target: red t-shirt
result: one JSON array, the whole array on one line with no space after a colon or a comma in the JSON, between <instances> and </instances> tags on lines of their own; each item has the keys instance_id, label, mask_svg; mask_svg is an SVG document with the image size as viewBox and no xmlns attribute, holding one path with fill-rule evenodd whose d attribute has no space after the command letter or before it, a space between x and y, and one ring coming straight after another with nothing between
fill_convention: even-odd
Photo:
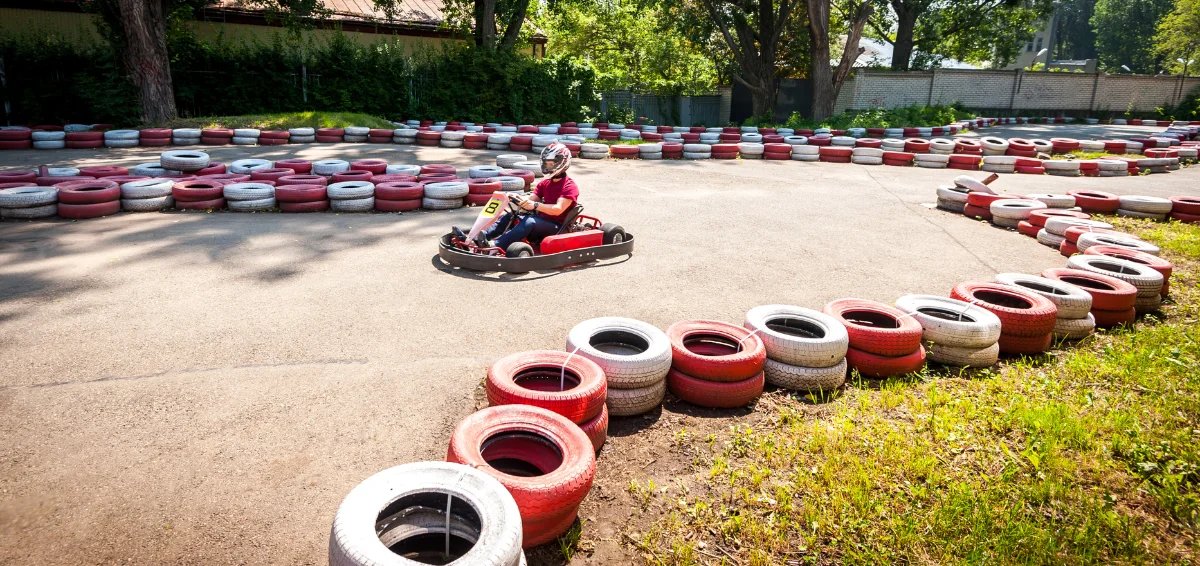
<instances>
[{"instance_id":1,"label":"red t-shirt","mask_svg":"<svg viewBox=\"0 0 1200 566\"><path fill-rule=\"evenodd\" d=\"M572 200L574 204L579 204L579 189L572 179L564 175L561 180L546 179L538 183L534 191L534 195L538 196L542 202L548 205L556 205L561 197ZM539 216L561 224L566 214L565 210L563 213L557 216L550 216L539 212Z\"/></svg>"}]
</instances>

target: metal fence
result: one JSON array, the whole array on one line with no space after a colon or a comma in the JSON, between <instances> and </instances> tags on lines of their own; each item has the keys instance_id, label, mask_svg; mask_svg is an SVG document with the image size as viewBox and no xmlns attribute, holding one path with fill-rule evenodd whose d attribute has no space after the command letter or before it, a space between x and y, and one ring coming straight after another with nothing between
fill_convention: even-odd
<instances>
[{"instance_id":1,"label":"metal fence","mask_svg":"<svg viewBox=\"0 0 1200 566\"><path fill-rule=\"evenodd\" d=\"M715 126L724 124L728 119L722 116L721 95L711 95L688 96L643 94L627 91L605 91L601 93L600 109L601 117L609 121L628 120L631 113L633 119L644 119L647 123L659 125L676 125L683 126L702 125Z\"/></svg>"}]
</instances>

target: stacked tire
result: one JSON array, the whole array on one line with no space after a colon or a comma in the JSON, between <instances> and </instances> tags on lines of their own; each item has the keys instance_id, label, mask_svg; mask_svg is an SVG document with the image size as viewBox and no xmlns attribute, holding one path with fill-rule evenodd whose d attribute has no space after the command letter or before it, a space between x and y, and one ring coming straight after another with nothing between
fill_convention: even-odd
<instances>
[{"instance_id":1,"label":"stacked tire","mask_svg":"<svg viewBox=\"0 0 1200 566\"><path fill-rule=\"evenodd\" d=\"M468 184L464 182L452 181L425 183L422 201L422 208L432 210L444 210L461 208L464 204L464 200L470 192Z\"/></svg>"},{"instance_id":2,"label":"stacked tire","mask_svg":"<svg viewBox=\"0 0 1200 566\"><path fill-rule=\"evenodd\" d=\"M58 208L57 212L60 217L70 219L84 219L101 217L117 213L121 210L121 188L116 182L100 179L95 180L73 181L66 182L55 185L58 190Z\"/></svg>"},{"instance_id":3,"label":"stacked tire","mask_svg":"<svg viewBox=\"0 0 1200 566\"><path fill-rule=\"evenodd\" d=\"M1162 291L1165 280L1162 273L1147 265L1120 258L1098 255L1084 255L1071 256L1066 264L1068 268L1095 273L1118 279L1132 285L1137 289L1134 307L1138 314L1157 312L1161 307Z\"/></svg>"},{"instance_id":4,"label":"stacked tire","mask_svg":"<svg viewBox=\"0 0 1200 566\"><path fill-rule=\"evenodd\" d=\"M194 128L177 128L172 131L172 145L177 146L197 145L201 143L201 130Z\"/></svg>"},{"instance_id":5,"label":"stacked tire","mask_svg":"<svg viewBox=\"0 0 1200 566\"><path fill-rule=\"evenodd\" d=\"M1092 297L1091 314L1096 326L1100 328L1109 328L1130 324L1136 319L1137 312L1135 308L1138 292L1138 288L1122 280L1097 273L1067 268L1053 268L1042 272L1041 277L1077 286Z\"/></svg>"},{"instance_id":6,"label":"stacked tire","mask_svg":"<svg viewBox=\"0 0 1200 566\"><path fill-rule=\"evenodd\" d=\"M1001 334L998 341L1000 353L1031 355L1042 353L1050 347L1057 318L1057 309L1051 301L1043 296L1013 286L991 283L965 282L957 285L952 289L951 298L970 303L994 313L1001 320Z\"/></svg>"},{"instance_id":7,"label":"stacked tire","mask_svg":"<svg viewBox=\"0 0 1200 566\"><path fill-rule=\"evenodd\" d=\"M330 201L330 209L335 212L368 212L375 209L375 185L371 182L366 180L337 181L326 187L327 196ZM369 178L369 172L362 176ZM336 180L339 176L332 177Z\"/></svg>"},{"instance_id":8,"label":"stacked tire","mask_svg":"<svg viewBox=\"0 0 1200 566\"><path fill-rule=\"evenodd\" d=\"M833 317L810 309L785 305L765 305L749 309L743 325L762 340L766 353L764 364L764 382L789 390L813 393L827 393L838 389L844 384L848 368L846 356L850 341L845 327Z\"/></svg>"},{"instance_id":9,"label":"stacked tire","mask_svg":"<svg viewBox=\"0 0 1200 566\"><path fill-rule=\"evenodd\" d=\"M126 182L120 186L121 200L121 209L128 212L149 212L165 210L174 206L174 201L172 194L174 183L171 179L152 178L148 179Z\"/></svg>"},{"instance_id":10,"label":"stacked tire","mask_svg":"<svg viewBox=\"0 0 1200 566\"><path fill-rule=\"evenodd\" d=\"M672 367L672 350L667 335L656 327L633 319L613 317L605 317L586 320L576 325L568 333L566 351L593 361L603 372L607 383L606 410L610 416L632 416L650 412L661 405L666 393L666 378Z\"/></svg>"},{"instance_id":11,"label":"stacked tire","mask_svg":"<svg viewBox=\"0 0 1200 566\"><path fill-rule=\"evenodd\" d=\"M540 407L562 416L579 427L590 441L595 451L599 451L607 437L609 413L606 407L607 385L605 375L601 367L587 357L574 356L566 352L548 351L531 351L511 355L497 361L489 368L485 387L490 406L518 404Z\"/></svg>"},{"instance_id":12,"label":"stacked tire","mask_svg":"<svg viewBox=\"0 0 1200 566\"><path fill-rule=\"evenodd\" d=\"M932 295L905 295L896 300L896 308L910 315L920 326L923 346L927 353L927 359L947 366L980 368L989 367L997 363L1000 351L998 342L1002 328L1000 319L994 314L982 308L960 300Z\"/></svg>"},{"instance_id":13,"label":"stacked tire","mask_svg":"<svg viewBox=\"0 0 1200 566\"><path fill-rule=\"evenodd\" d=\"M989 207L993 225L1010 228L1018 228L1021 222L1027 222L1032 212L1048 208L1045 203L1030 199L1000 199L992 202Z\"/></svg>"},{"instance_id":14,"label":"stacked tire","mask_svg":"<svg viewBox=\"0 0 1200 566\"><path fill-rule=\"evenodd\" d=\"M252 212L269 210L275 207L277 202L274 196L274 186L268 183L252 182L240 182L223 185L222 192L228 209L232 211Z\"/></svg>"},{"instance_id":15,"label":"stacked tire","mask_svg":"<svg viewBox=\"0 0 1200 566\"><path fill-rule=\"evenodd\" d=\"M518 405L488 407L469 416L453 430L446 461L464 464L488 474L500 482L515 499L522 526L521 540L523 548L531 548L551 541L569 529L577 518L579 506L590 491L595 475L596 461L591 442L579 427L557 413L536 406Z\"/></svg>"},{"instance_id":16,"label":"stacked tire","mask_svg":"<svg viewBox=\"0 0 1200 566\"><path fill-rule=\"evenodd\" d=\"M1056 306L1056 320L1053 332L1054 338L1068 340L1079 340L1091 335L1096 325L1094 316L1090 312L1092 308L1092 296L1077 286L1062 281L1018 273L1002 273L995 276L996 283L1013 286L1043 296Z\"/></svg>"},{"instance_id":17,"label":"stacked tire","mask_svg":"<svg viewBox=\"0 0 1200 566\"><path fill-rule=\"evenodd\" d=\"M173 130L165 128L150 128L139 131L139 145L145 147L159 147L171 145L173 134Z\"/></svg>"},{"instance_id":18,"label":"stacked tire","mask_svg":"<svg viewBox=\"0 0 1200 566\"><path fill-rule=\"evenodd\" d=\"M1172 263L1151 253L1119 246L1098 245L1089 247L1082 253L1086 255L1098 255L1121 259L1148 266L1163 275L1164 282L1159 294L1164 298L1169 295L1170 280L1173 270Z\"/></svg>"},{"instance_id":19,"label":"stacked tire","mask_svg":"<svg viewBox=\"0 0 1200 566\"><path fill-rule=\"evenodd\" d=\"M917 372L925 365L926 353L922 343L922 327L912 317L900 310L878 302L856 299L842 299L829 302L822 311L844 326L848 335L849 345L846 356L849 367L858 371L861 376L873 378L884 378Z\"/></svg>"},{"instance_id":20,"label":"stacked tire","mask_svg":"<svg viewBox=\"0 0 1200 566\"><path fill-rule=\"evenodd\" d=\"M36 130L31 132L32 147L35 149L60 149L66 147L65 138L66 140L66 132L60 130L56 131L46 131Z\"/></svg>"},{"instance_id":21,"label":"stacked tire","mask_svg":"<svg viewBox=\"0 0 1200 566\"><path fill-rule=\"evenodd\" d=\"M108 130L103 133L104 143L105 147L114 148L124 148L137 147L139 144L140 131L136 130Z\"/></svg>"},{"instance_id":22,"label":"stacked tire","mask_svg":"<svg viewBox=\"0 0 1200 566\"><path fill-rule=\"evenodd\" d=\"M750 404L761 395L765 381L763 370L766 359L766 352L762 339L742 327L718 321L699 320L675 323L666 332L672 348L672 367L667 376L667 386L674 396L693 405L711 408L735 408Z\"/></svg>"},{"instance_id":23,"label":"stacked tire","mask_svg":"<svg viewBox=\"0 0 1200 566\"><path fill-rule=\"evenodd\" d=\"M444 462L416 462L383 470L366 479L351 490L337 509L329 537L328 562L330 566L370 566L410 562L397 554L416 555L417 563L430 562L434 559L464 564L508 566L524 565L521 512L505 485L484 471L464 465ZM450 541L450 556L443 555L445 541Z\"/></svg>"},{"instance_id":24,"label":"stacked tire","mask_svg":"<svg viewBox=\"0 0 1200 566\"><path fill-rule=\"evenodd\" d=\"M198 179L176 182L172 188L172 196L175 202L175 208L183 210L206 210L223 208L227 205L223 195L225 182L213 179Z\"/></svg>"},{"instance_id":25,"label":"stacked tire","mask_svg":"<svg viewBox=\"0 0 1200 566\"><path fill-rule=\"evenodd\" d=\"M415 182L383 182L375 185L375 209L382 212L405 212L417 210L421 208L424 195L424 184Z\"/></svg>"},{"instance_id":26,"label":"stacked tire","mask_svg":"<svg viewBox=\"0 0 1200 566\"><path fill-rule=\"evenodd\" d=\"M1169 217L1175 220L1186 223L1200 223L1200 197L1190 196L1176 196L1170 198L1172 205L1172 211Z\"/></svg>"},{"instance_id":27,"label":"stacked tire","mask_svg":"<svg viewBox=\"0 0 1200 566\"><path fill-rule=\"evenodd\" d=\"M325 211L329 209L330 203L327 193L327 180L324 176L303 174L292 174L279 177L276 181L274 195L281 212L292 212L297 213ZM281 162L276 162L277 169Z\"/></svg>"},{"instance_id":28,"label":"stacked tire","mask_svg":"<svg viewBox=\"0 0 1200 566\"><path fill-rule=\"evenodd\" d=\"M14 126L4 126L0 128L0 150L28 149L33 147L32 132L29 128ZM89 147L100 147L98 145Z\"/></svg>"},{"instance_id":29,"label":"stacked tire","mask_svg":"<svg viewBox=\"0 0 1200 566\"><path fill-rule=\"evenodd\" d=\"M1168 199L1148 196L1128 195L1118 197L1119 208L1114 212L1119 216L1165 221L1172 211L1172 201Z\"/></svg>"},{"instance_id":30,"label":"stacked tire","mask_svg":"<svg viewBox=\"0 0 1200 566\"><path fill-rule=\"evenodd\" d=\"M57 215L58 190L54 187L44 187L38 186L31 182L5 182L0 189L0 219L36 219L49 218Z\"/></svg>"}]
</instances>

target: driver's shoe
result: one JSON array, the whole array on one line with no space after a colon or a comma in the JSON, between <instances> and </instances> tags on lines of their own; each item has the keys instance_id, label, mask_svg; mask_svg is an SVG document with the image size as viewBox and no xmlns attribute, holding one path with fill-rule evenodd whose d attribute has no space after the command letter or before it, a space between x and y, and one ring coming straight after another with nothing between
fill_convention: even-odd
<instances>
[{"instance_id":1,"label":"driver's shoe","mask_svg":"<svg viewBox=\"0 0 1200 566\"><path fill-rule=\"evenodd\" d=\"M488 248L495 247L494 241L490 241L485 238L482 233L477 235L473 243L478 247L483 248Z\"/></svg>"},{"instance_id":2,"label":"driver's shoe","mask_svg":"<svg viewBox=\"0 0 1200 566\"><path fill-rule=\"evenodd\" d=\"M464 231L459 228L455 226L456 227L452 227L452 234L454 239L462 243L466 243L468 239L467 235Z\"/></svg>"}]
</instances>

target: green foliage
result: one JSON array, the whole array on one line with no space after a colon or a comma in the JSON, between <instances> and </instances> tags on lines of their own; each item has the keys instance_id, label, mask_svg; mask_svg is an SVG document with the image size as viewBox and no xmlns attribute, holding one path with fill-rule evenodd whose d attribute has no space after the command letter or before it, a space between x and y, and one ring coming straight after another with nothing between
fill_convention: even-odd
<instances>
[{"instance_id":1,"label":"green foliage","mask_svg":"<svg viewBox=\"0 0 1200 566\"><path fill-rule=\"evenodd\" d=\"M937 67L945 57L972 62L998 61L1005 64L1015 58L1026 40L1036 31L1053 7L1051 0L1032 0L1025 2L1015 2L1008 0L873 0L878 6L870 22L869 31L877 38L893 41L898 30L895 5L919 12L912 32L916 51L910 68L916 69Z\"/></svg>"},{"instance_id":2,"label":"green foliage","mask_svg":"<svg viewBox=\"0 0 1200 566\"><path fill-rule=\"evenodd\" d=\"M523 54L492 51L451 44L441 49L410 53L396 40L364 46L336 33L323 40L278 33L268 40L202 42L186 30L171 37L169 47L177 104L181 116L241 115L316 110L363 113L390 118L454 118L477 121L548 122L579 119L584 108L595 104L592 70L563 59L533 59ZM0 39L8 70L7 98L12 101L12 120L20 122L89 121L131 125L137 122L136 92L121 72L119 61L109 45L78 46L51 37L17 36Z\"/></svg>"},{"instance_id":3,"label":"green foliage","mask_svg":"<svg viewBox=\"0 0 1200 566\"><path fill-rule=\"evenodd\" d=\"M1195 121L1200 119L1200 85L1190 91L1184 98L1178 106L1168 109L1160 109L1159 115L1159 119L1182 120Z\"/></svg>"},{"instance_id":4,"label":"green foliage","mask_svg":"<svg viewBox=\"0 0 1200 566\"><path fill-rule=\"evenodd\" d=\"M913 106L891 109L877 108L862 110L848 110L817 123L802 117L799 112L793 113L784 126L795 129L814 129L818 127L826 127L832 129L845 129L853 127L872 127L877 128L900 127L925 127L944 126L964 119L975 118L974 114L966 111L957 105L940 105L936 106Z\"/></svg>"},{"instance_id":5,"label":"green foliage","mask_svg":"<svg viewBox=\"0 0 1200 566\"><path fill-rule=\"evenodd\" d=\"M625 105L616 104L610 105L604 117L605 121L613 123L630 124L634 123L636 119L636 115L633 109Z\"/></svg>"},{"instance_id":6,"label":"green foliage","mask_svg":"<svg viewBox=\"0 0 1200 566\"><path fill-rule=\"evenodd\" d=\"M163 127L178 128L251 128L267 130L281 130L304 127L321 128L343 128L349 126L359 126L391 129L395 127L389 121L363 113L306 111L300 112L190 118L179 118L159 125Z\"/></svg>"},{"instance_id":7,"label":"green foliage","mask_svg":"<svg viewBox=\"0 0 1200 566\"><path fill-rule=\"evenodd\" d=\"M1174 10L1160 22L1154 39L1155 51L1166 59L1167 67L1176 72L1182 72L1185 68L1196 69L1200 64L1200 38L1200 0L1177 0ZM1184 62L1192 60L1191 66L1177 61L1182 58Z\"/></svg>"},{"instance_id":8,"label":"green foliage","mask_svg":"<svg viewBox=\"0 0 1200 566\"><path fill-rule=\"evenodd\" d=\"M1101 68L1110 72L1122 72L1121 66L1125 64L1132 72L1150 74L1154 73L1161 67L1154 54L1154 44L1149 40L1154 36L1158 23L1172 8L1173 0L1097 0L1091 22L1096 31L1097 53Z\"/></svg>"},{"instance_id":9,"label":"green foliage","mask_svg":"<svg viewBox=\"0 0 1200 566\"><path fill-rule=\"evenodd\" d=\"M629 0L561 0L555 3L541 5L534 21L549 35L548 53L590 66L596 72L596 89L601 90L621 90L630 89L657 94L680 94L687 95L707 93L717 84L717 68L701 48L678 33L661 33L668 25L658 7Z\"/></svg>"}]
</instances>

